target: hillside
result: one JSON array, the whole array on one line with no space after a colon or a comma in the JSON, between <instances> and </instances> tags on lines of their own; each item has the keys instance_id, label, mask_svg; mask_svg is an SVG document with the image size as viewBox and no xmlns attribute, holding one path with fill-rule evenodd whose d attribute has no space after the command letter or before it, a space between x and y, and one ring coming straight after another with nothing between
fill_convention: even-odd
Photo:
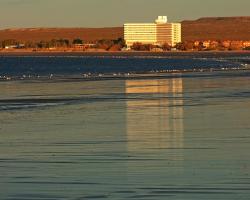
<instances>
[{"instance_id":1,"label":"hillside","mask_svg":"<svg viewBox=\"0 0 250 200\"><path fill-rule=\"evenodd\" d=\"M52 39L67 39L72 40L78 38L80 38L86 41L93 41L101 39L116 39L120 37L123 37L123 28L117 27L114 27L110 28L30 28L14 29L10 29L0 30L0 40L11 39L15 39L21 41L35 41L35 42L43 40L48 41Z\"/></svg>"},{"instance_id":2,"label":"hillside","mask_svg":"<svg viewBox=\"0 0 250 200\"><path fill-rule=\"evenodd\" d=\"M250 17L220 17L216 18L202 18L197 20L191 21L183 21L182 23L183 41L190 40L250 40ZM21 41L39 41L44 40L48 41L52 39L58 39L62 38L72 40L76 38L80 38L86 41L93 41L101 39L116 39L123 36L123 27L112 27L110 28L36 28L14 29L10 29L0 30L0 40L11 39L15 39Z\"/></svg>"},{"instance_id":3,"label":"hillside","mask_svg":"<svg viewBox=\"0 0 250 200\"><path fill-rule=\"evenodd\" d=\"M220 17L216 18L203 18L193 21L183 21L182 23L183 39L186 40L241 40L250 40L250 17Z\"/></svg>"}]
</instances>

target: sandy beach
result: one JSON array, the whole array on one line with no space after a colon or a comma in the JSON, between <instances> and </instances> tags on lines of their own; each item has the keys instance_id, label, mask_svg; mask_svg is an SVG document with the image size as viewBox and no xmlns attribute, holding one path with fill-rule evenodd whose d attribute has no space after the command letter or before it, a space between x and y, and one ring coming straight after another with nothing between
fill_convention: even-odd
<instances>
[{"instance_id":1,"label":"sandy beach","mask_svg":"<svg viewBox=\"0 0 250 200\"><path fill-rule=\"evenodd\" d=\"M54 51L48 50L37 50L35 51L31 49L23 50L0 50L0 56L45 56L52 55L50 56L56 55L60 56L61 55L68 55L68 56L73 55L100 56L105 55L126 56L162 56L160 55L169 56L183 56L187 55L191 56L194 55L198 56L200 55L219 54L223 55L242 54L246 54L246 55L250 54L250 51L246 50L232 51L174 51L160 52L138 51L104 51L100 50L94 51L95 50L91 51L73 50L75 51L69 50L57 50L59 51L53 50Z\"/></svg>"}]
</instances>

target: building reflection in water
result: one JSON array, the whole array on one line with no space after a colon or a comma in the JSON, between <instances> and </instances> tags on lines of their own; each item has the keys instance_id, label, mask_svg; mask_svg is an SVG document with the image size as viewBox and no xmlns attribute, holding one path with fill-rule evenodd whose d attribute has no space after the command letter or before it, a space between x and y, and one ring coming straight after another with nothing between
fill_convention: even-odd
<instances>
[{"instance_id":1,"label":"building reflection in water","mask_svg":"<svg viewBox=\"0 0 250 200\"><path fill-rule=\"evenodd\" d=\"M173 78L175 79L141 80L126 80L126 93L128 98L127 103L127 127L128 149L129 153L148 153L156 151L161 151L164 149L183 149L183 130L184 132L183 123L183 83L181 78Z\"/></svg>"}]
</instances>

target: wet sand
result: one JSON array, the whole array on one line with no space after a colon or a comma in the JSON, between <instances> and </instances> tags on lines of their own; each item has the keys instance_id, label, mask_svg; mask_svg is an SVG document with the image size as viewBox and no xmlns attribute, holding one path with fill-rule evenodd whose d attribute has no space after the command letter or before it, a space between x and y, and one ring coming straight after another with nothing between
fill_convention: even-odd
<instances>
[{"instance_id":1,"label":"wet sand","mask_svg":"<svg viewBox=\"0 0 250 200\"><path fill-rule=\"evenodd\" d=\"M249 122L250 114L250 78L248 73L238 71L237 73L225 72L217 74L209 74L172 77L144 79L121 80L57 82L52 80L48 81L18 81L0 82L0 199L48 199L112 199L175 200L182 199L186 200L215 199L233 200L238 199L248 200L250 195L250 160L249 156L250 146L250 126Z\"/></svg>"}]
</instances>

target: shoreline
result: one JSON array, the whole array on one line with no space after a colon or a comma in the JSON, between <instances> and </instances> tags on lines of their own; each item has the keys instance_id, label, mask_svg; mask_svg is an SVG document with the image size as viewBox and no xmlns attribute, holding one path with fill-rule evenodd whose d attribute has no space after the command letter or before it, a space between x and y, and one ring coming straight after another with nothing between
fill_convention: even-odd
<instances>
[{"instance_id":1,"label":"shoreline","mask_svg":"<svg viewBox=\"0 0 250 200\"><path fill-rule=\"evenodd\" d=\"M86 74L82 74L60 75L52 75L54 76L47 75L35 76L37 75L28 76L24 78L23 76L0 76L0 82L13 81L93 81L116 80L132 80L136 79L163 78L176 78L191 77L188 75L194 75L198 77L208 76L212 76L212 74L219 73L219 74L236 72L237 73L249 72L250 68L230 68L226 69L206 69L184 70L173 70L158 72L149 72L127 73L114 73L100 74L90 74L92 75Z\"/></svg>"},{"instance_id":2,"label":"shoreline","mask_svg":"<svg viewBox=\"0 0 250 200\"><path fill-rule=\"evenodd\" d=\"M189 55L199 55L220 54L224 55L237 54L249 54L250 56L250 50L230 51L173 51L159 52L139 51L40 51L20 50L15 50L13 51L0 51L0 56L148 56L172 56L176 55L179 56L184 55L182 56Z\"/></svg>"}]
</instances>

